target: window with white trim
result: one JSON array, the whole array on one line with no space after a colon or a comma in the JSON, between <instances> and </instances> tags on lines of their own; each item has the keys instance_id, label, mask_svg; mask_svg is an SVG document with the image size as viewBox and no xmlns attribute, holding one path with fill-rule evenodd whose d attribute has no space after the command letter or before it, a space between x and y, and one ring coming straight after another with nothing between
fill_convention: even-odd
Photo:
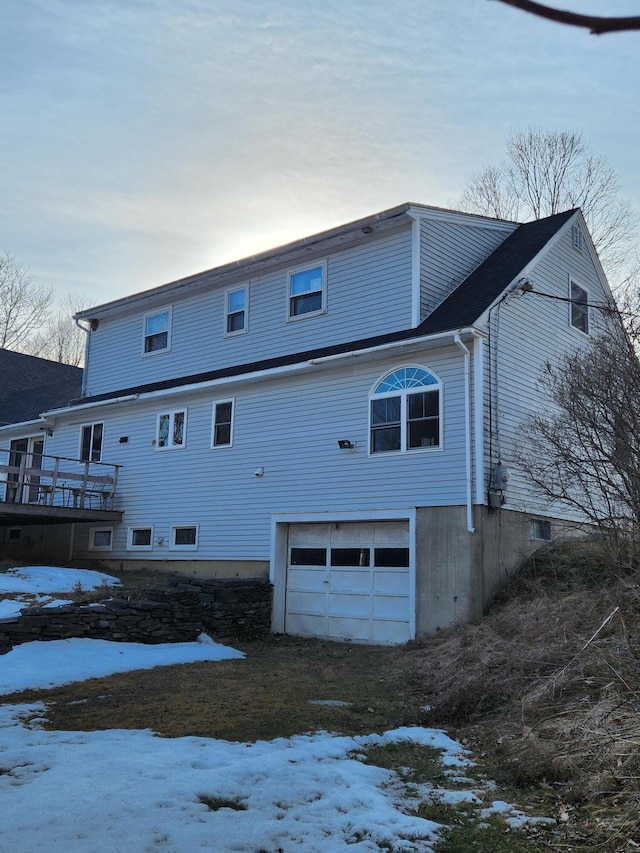
<instances>
[{"instance_id":1,"label":"window with white trim","mask_svg":"<svg viewBox=\"0 0 640 853\"><path fill-rule=\"evenodd\" d=\"M92 424L83 425L81 429L80 454L80 460L86 462L100 462L102 457L102 448L103 442L104 424L100 422Z\"/></svg>"},{"instance_id":2,"label":"window with white trim","mask_svg":"<svg viewBox=\"0 0 640 853\"><path fill-rule=\"evenodd\" d=\"M226 447L231 446L232 442L233 422L233 400L227 400L225 401L218 401L213 404L212 447Z\"/></svg>"},{"instance_id":3,"label":"window with white trim","mask_svg":"<svg viewBox=\"0 0 640 853\"><path fill-rule=\"evenodd\" d=\"M130 527L128 530L128 541L127 548L130 550L152 550L153 534L153 527Z\"/></svg>"},{"instance_id":4,"label":"window with white trim","mask_svg":"<svg viewBox=\"0 0 640 853\"><path fill-rule=\"evenodd\" d=\"M165 309L158 312L145 314L144 319L144 333L143 354L148 355L166 351L170 348L171 328L171 318L172 314L171 309Z\"/></svg>"},{"instance_id":5,"label":"window with white trim","mask_svg":"<svg viewBox=\"0 0 640 853\"><path fill-rule=\"evenodd\" d=\"M588 291L570 279L570 325L575 328L584 333L589 335L589 320Z\"/></svg>"},{"instance_id":6,"label":"window with white trim","mask_svg":"<svg viewBox=\"0 0 640 853\"><path fill-rule=\"evenodd\" d=\"M289 272L288 277L288 319L295 319L321 313L325 310L325 291L326 265L323 263L316 266Z\"/></svg>"},{"instance_id":7,"label":"window with white trim","mask_svg":"<svg viewBox=\"0 0 640 853\"><path fill-rule=\"evenodd\" d=\"M163 450L181 448L185 446L186 432L186 410L177 410L164 413L158 414L156 441L156 449Z\"/></svg>"},{"instance_id":8,"label":"window with white trim","mask_svg":"<svg viewBox=\"0 0 640 853\"><path fill-rule=\"evenodd\" d=\"M441 447L441 383L434 374L422 367L412 366L400 368L390 373L379 382L370 397L370 454L397 451L403 452L421 449L436 449Z\"/></svg>"},{"instance_id":9,"label":"window with white trim","mask_svg":"<svg viewBox=\"0 0 640 853\"><path fill-rule=\"evenodd\" d=\"M248 290L246 286L232 289L226 291L225 300L226 305L225 310L225 336L232 336L246 332L248 329Z\"/></svg>"},{"instance_id":10,"label":"window with white trim","mask_svg":"<svg viewBox=\"0 0 640 853\"><path fill-rule=\"evenodd\" d=\"M171 528L171 549L176 550L196 550L198 547L198 525L173 525Z\"/></svg>"},{"instance_id":11,"label":"window with white trim","mask_svg":"<svg viewBox=\"0 0 640 853\"><path fill-rule=\"evenodd\" d=\"M104 527L102 528L91 528L89 532L89 550L98 551L112 551L113 527Z\"/></svg>"}]
</instances>

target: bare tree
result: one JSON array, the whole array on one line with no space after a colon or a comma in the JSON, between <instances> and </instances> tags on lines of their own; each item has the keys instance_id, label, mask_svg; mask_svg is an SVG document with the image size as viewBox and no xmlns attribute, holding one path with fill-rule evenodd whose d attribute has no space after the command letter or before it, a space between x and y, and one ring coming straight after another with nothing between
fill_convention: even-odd
<instances>
[{"instance_id":1,"label":"bare tree","mask_svg":"<svg viewBox=\"0 0 640 853\"><path fill-rule=\"evenodd\" d=\"M0 257L0 348L20 350L26 346L30 338L46 319L52 297L51 292L34 284L25 266L15 260L9 253Z\"/></svg>"},{"instance_id":2,"label":"bare tree","mask_svg":"<svg viewBox=\"0 0 640 853\"><path fill-rule=\"evenodd\" d=\"M498 1L540 17L564 24L588 29L591 34L599 35L614 32L640 30L640 16L632 16L620 17L587 15L550 7L532 0L500 0Z\"/></svg>"},{"instance_id":3,"label":"bare tree","mask_svg":"<svg viewBox=\"0 0 640 853\"><path fill-rule=\"evenodd\" d=\"M87 307L87 300L85 296L76 293L72 293L63 298L55 310L49 314L46 320L40 329L31 339L25 348L30 354L75 366L82 366L84 358L86 335L74 322L73 315Z\"/></svg>"},{"instance_id":4,"label":"bare tree","mask_svg":"<svg viewBox=\"0 0 640 853\"><path fill-rule=\"evenodd\" d=\"M640 342L640 327L637 315L626 314L624 325L618 313L611 313L604 333L576 352L566 355L556 369L548 365L545 381L556 408L554 412L540 414L529 423L531 442L523 461L525 471L540 493L552 503L558 501L571 507L591 525L595 526L610 539L626 541L640 537L640 364L637 347Z\"/></svg>"},{"instance_id":5,"label":"bare tree","mask_svg":"<svg viewBox=\"0 0 640 853\"><path fill-rule=\"evenodd\" d=\"M545 131L536 127L516 131L506 140L506 159L496 166L490 166L471 176L460 200L461 209L499 218L518 220L536 219L576 207L582 209L602 262L608 274L617 281L629 274L629 267L635 267L636 241L636 218L629 203L620 196L621 185L617 174L604 158L591 154L580 133L569 131Z\"/></svg>"}]
</instances>

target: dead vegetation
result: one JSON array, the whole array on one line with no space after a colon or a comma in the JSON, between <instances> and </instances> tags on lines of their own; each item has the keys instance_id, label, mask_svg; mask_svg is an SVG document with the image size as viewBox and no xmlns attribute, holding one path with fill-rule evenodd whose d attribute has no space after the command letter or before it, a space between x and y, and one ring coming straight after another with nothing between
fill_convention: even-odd
<instances>
[{"instance_id":1,"label":"dead vegetation","mask_svg":"<svg viewBox=\"0 0 640 853\"><path fill-rule=\"evenodd\" d=\"M640 843L640 625L640 570L613 564L597 542L584 542L550 548L535 555L500 594L489 615L478 625L459 627L411 645L403 664L409 691L415 704L430 707L424 724L455 726L479 750L485 752L506 782L519 786L552 786L570 810L579 806L606 813L609 829L620 838L620 845L602 849L623 849Z\"/></svg>"}]
</instances>

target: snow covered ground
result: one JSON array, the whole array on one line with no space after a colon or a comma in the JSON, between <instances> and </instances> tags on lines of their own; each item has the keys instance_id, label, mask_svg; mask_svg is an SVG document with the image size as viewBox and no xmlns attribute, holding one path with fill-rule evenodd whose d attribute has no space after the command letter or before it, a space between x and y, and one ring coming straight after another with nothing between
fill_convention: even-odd
<instances>
[{"instance_id":1,"label":"snow covered ground","mask_svg":"<svg viewBox=\"0 0 640 853\"><path fill-rule=\"evenodd\" d=\"M150 731L49 732L42 729L47 707L42 703L0 705L0 853L189 853L202 850L211 853L379 853L382 844L393 845L393 850L430 853L439 827L412 814L403 787L395 773L362 763L359 757L366 746L406 739L442 749L443 762L453 774L471 763L463 748L438 729L404 728L377 735L346 737L323 732L266 742L239 743L200 738L160 738ZM242 655L203 636L198 643L147 645L87 640L37 642L20 645L0 658L0 692L5 694L28 687L44 687L120 671L199 660L219 660ZM72 570L37 567L19 571L21 585L10 592L50 594L66 591ZM79 581L84 589L103 582L74 570L72 587ZM463 792L434 791L425 788L422 795L459 800ZM496 802L496 807L517 822L520 813ZM0 574L0 593L17 576ZM473 802L476 794L467 791L467 799Z\"/></svg>"}]
</instances>

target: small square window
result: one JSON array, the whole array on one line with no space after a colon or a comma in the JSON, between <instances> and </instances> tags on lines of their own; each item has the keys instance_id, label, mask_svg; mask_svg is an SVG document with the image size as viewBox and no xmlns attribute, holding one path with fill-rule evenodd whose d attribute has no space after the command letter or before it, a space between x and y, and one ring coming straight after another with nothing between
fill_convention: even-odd
<instances>
[{"instance_id":1,"label":"small square window","mask_svg":"<svg viewBox=\"0 0 640 853\"><path fill-rule=\"evenodd\" d=\"M248 296L246 287L242 287L226 291L225 336L233 336L247 331L248 327Z\"/></svg>"},{"instance_id":2,"label":"small square window","mask_svg":"<svg viewBox=\"0 0 640 853\"><path fill-rule=\"evenodd\" d=\"M198 525L174 525L171 529L171 548L177 550L196 550L198 546Z\"/></svg>"},{"instance_id":3,"label":"small square window","mask_svg":"<svg viewBox=\"0 0 640 853\"><path fill-rule=\"evenodd\" d=\"M213 410L213 422L212 447L231 446L232 442L233 408L233 401L229 400L214 403Z\"/></svg>"},{"instance_id":4,"label":"small square window","mask_svg":"<svg viewBox=\"0 0 640 853\"><path fill-rule=\"evenodd\" d=\"M323 264L315 267L289 273L289 302L288 315L290 319L321 313L325 310L325 266Z\"/></svg>"},{"instance_id":5,"label":"small square window","mask_svg":"<svg viewBox=\"0 0 640 853\"><path fill-rule=\"evenodd\" d=\"M142 550L152 550L152 545L153 527L141 527L139 528L129 528L129 538L128 545L129 549Z\"/></svg>"},{"instance_id":6,"label":"small square window","mask_svg":"<svg viewBox=\"0 0 640 853\"><path fill-rule=\"evenodd\" d=\"M168 350L170 346L171 318L171 309L166 309L159 312L146 314L144 318L144 344L143 351L145 355L151 354Z\"/></svg>"},{"instance_id":7,"label":"small square window","mask_svg":"<svg viewBox=\"0 0 640 853\"><path fill-rule=\"evenodd\" d=\"M112 547L113 528L92 528L89 533L89 550L111 551Z\"/></svg>"},{"instance_id":8,"label":"small square window","mask_svg":"<svg viewBox=\"0 0 640 853\"><path fill-rule=\"evenodd\" d=\"M163 450L181 448L185 446L186 419L186 410L180 410L163 413L158 416L156 439L156 449Z\"/></svg>"},{"instance_id":9,"label":"small square window","mask_svg":"<svg viewBox=\"0 0 640 853\"><path fill-rule=\"evenodd\" d=\"M589 319L588 292L574 281L570 281L570 323L573 327L586 334L589 334Z\"/></svg>"},{"instance_id":10,"label":"small square window","mask_svg":"<svg viewBox=\"0 0 640 853\"><path fill-rule=\"evenodd\" d=\"M531 519L530 524L530 538L533 540L552 541L551 521L544 519Z\"/></svg>"},{"instance_id":11,"label":"small square window","mask_svg":"<svg viewBox=\"0 0 640 853\"><path fill-rule=\"evenodd\" d=\"M22 529L18 527L6 528L5 539L6 542L18 542L22 540Z\"/></svg>"}]
</instances>

